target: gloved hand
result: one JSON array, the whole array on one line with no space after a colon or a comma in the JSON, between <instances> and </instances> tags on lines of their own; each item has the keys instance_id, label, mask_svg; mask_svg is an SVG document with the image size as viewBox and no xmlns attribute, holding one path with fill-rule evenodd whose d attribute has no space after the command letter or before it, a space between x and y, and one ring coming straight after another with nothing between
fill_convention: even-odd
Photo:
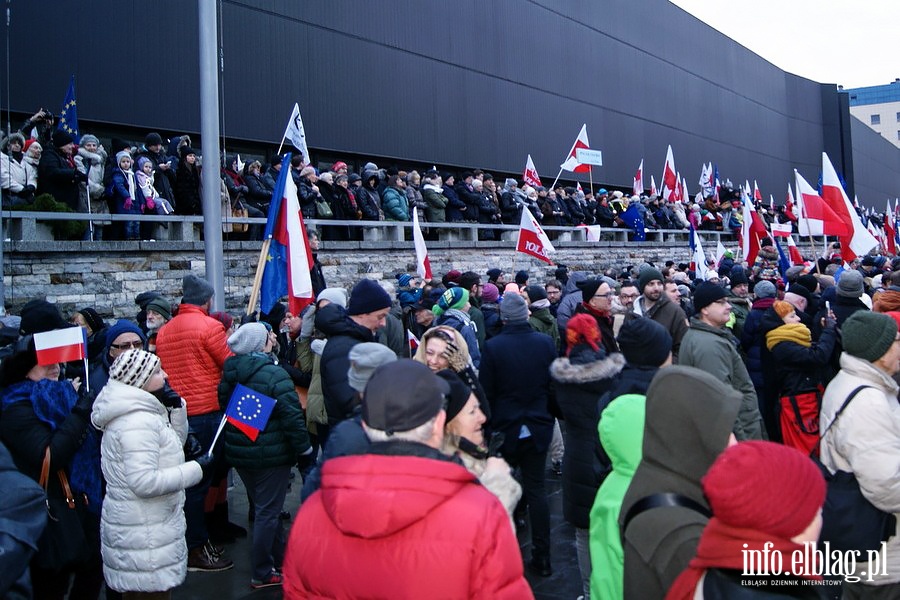
<instances>
[{"instance_id":1,"label":"gloved hand","mask_svg":"<svg viewBox=\"0 0 900 600\"><path fill-rule=\"evenodd\" d=\"M246 194L249 190L248 186L244 185L239 186L239 192Z\"/></svg>"},{"instance_id":2,"label":"gloved hand","mask_svg":"<svg viewBox=\"0 0 900 600\"><path fill-rule=\"evenodd\" d=\"M86 389L82 386L77 391L79 398L71 412L74 414L78 414L89 419L95 397L86 391Z\"/></svg>"},{"instance_id":3,"label":"gloved hand","mask_svg":"<svg viewBox=\"0 0 900 600\"><path fill-rule=\"evenodd\" d=\"M205 478L211 474L214 468L215 456L204 453L200 456L194 459L200 466L203 471L203 477Z\"/></svg>"},{"instance_id":4,"label":"gloved hand","mask_svg":"<svg viewBox=\"0 0 900 600\"><path fill-rule=\"evenodd\" d=\"M178 409L182 407L182 400L179 394L173 390L167 382L166 382L163 387L152 393L165 407Z\"/></svg>"},{"instance_id":5,"label":"gloved hand","mask_svg":"<svg viewBox=\"0 0 900 600\"><path fill-rule=\"evenodd\" d=\"M88 176L84 173L76 169L75 171L74 180L77 182L84 183L88 181Z\"/></svg>"},{"instance_id":6,"label":"gloved hand","mask_svg":"<svg viewBox=\"0 0 900 600\"><path fill-rule=\"evenodd\" d=\"M25 186L23 191L27 193L34 193L36 189L34 185L30 184L29 184Z\"/></svg>"},{"instance_id":7,"label":"gloved hand","mask_svg":"<svg viewBox=\"0 0 900 600\"><path fill-rule=\"evenodd\" d=\"M189 432L184 443L183 449L186 461L195 460L204 454L204 450L198 438L193 432Z\"/></svg>"},{"instance_id":8,"label":"gloved hand","mask_svg":"<svg viewBox=\"0 0 900 600\"><path fill-rule=\"evenodd\" d=\"M316 464L316 457L314 452L309 452L306 454L297 456L297 467L301 474L305 476Z\"/></svg>"}]
</instances>

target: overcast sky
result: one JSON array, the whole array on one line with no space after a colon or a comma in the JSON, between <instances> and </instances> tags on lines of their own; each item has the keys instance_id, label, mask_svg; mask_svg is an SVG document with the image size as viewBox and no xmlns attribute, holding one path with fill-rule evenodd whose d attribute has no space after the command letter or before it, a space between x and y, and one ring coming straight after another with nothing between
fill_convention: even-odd
<instances>
[{"instance_id":1,"label":"overcast sky","mask_svg":"<svg viewBox=\"0 0 900 600\"><path fill-rule=\"evenodd\" d=\"M836 83L848 88L887 84L900 76L900 48L897 43L897 31L900 24L900 0L670 0L675 4L784 70L823 83Z\"/></svg>"}]
</instances>

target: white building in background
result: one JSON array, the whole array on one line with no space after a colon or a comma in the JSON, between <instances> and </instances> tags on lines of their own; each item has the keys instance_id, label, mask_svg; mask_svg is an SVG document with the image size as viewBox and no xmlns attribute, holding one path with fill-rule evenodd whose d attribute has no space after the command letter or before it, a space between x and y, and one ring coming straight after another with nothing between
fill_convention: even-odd
<instances>
[{"instance_id":1,"label":"white building in background","mask_svg":"<svg viewBox=\"0 0 900 600\"><path fill-rule=\"evenodd\" d=\"M886 85L864 87L842 90L849 94L850 106L850 113L896 146L900 148L900 78Z\"/></svg>"}]
</instances>

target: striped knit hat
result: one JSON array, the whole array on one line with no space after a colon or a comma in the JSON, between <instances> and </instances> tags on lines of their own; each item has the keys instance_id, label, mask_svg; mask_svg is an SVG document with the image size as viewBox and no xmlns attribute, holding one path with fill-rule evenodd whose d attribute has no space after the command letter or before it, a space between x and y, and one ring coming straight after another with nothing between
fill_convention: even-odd
<instances>
[{"instance_id":1,"label":"striped knit hat","mask_svg":"<svg viewBox=\"0 0 900 600\"><path fill-rule=\"evenodd\" d=\"M160 359L155 355L143 350L129 349L117 357L111 366L109 378L134 387L142 388L160 366Z\"/></svg>"}]
</instances>

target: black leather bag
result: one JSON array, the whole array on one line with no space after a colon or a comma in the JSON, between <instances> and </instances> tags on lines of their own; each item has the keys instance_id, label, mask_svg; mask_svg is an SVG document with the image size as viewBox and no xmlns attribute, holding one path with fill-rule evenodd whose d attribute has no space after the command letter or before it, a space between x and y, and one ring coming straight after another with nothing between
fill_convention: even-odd
<instances>
[{"instance_id":1,"label":"black leather bag","mask_svg":"<svg viewBox=\"0 0 900 600\"><path fill-rule=\"evenodd\" d=\"M843 552L874 550L895 533L896 523L895 515L879 510L862 493L854 473L839 470L832 474L814 455L809 456L821 470L827 485L826 499L823 509L823 524L819 540L819 545L827 541L832 549L837 549ZM822 434L822 438L827 433L853 398L863 389L871 386L860 386L853 390L836 413L834 419Z\"/></svg>"},{"instance_id":2,"label":"black leather bag","mask_svg":"<svg viewBox=\"0 0 900 600\"><path fill-rule=\"evenodd\" d=\"M88 563L91 555L89 542L85 533L86 506L87 502L85 495L76 498L69 485L65 472L61 469L56 472L66 498L52 498L48 496L46 502L48 516L47 525L38 543L38 550L35 556L35 561L40 568L48 571L61 572L74 570ZM46 493L49 480L50 452L49 446L45 451L39 483Z\"/></svg>"}]
</instances>

